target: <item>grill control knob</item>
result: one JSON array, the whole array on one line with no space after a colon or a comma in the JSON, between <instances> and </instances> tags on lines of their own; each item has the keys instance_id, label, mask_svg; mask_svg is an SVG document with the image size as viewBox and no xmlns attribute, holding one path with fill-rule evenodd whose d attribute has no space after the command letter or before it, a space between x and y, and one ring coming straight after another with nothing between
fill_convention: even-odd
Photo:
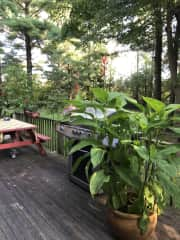
<instances>
[{"instance_id":1,"label":"grill control knob","mask_svg":"<svg viewBox=\"0 0 180 240\"><path fill-rule=\"evenodd\" d=\"M77 130L74 130L73 128L72 133L72 134L77 135Z\"/></svg>"}]
</instances>

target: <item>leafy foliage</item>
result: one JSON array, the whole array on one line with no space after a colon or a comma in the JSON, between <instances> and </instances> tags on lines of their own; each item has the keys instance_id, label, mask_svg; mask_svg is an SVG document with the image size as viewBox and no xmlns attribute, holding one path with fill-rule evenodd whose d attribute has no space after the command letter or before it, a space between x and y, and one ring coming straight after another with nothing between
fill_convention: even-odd
<instances>
[{"instance_id":1,"label":"leafy foliage","mask_svg":"<svg viewBox=\"0 0 180 240\"><path fill-rule=\"evenodd\" d=\"M102 190L108 197L108 205L114 209L117 209L131 213L141 214L141 218L139 224L142 231L145 231L148 223L148 215L156 211L160 212L169 202L169 196L175 196L180 202L180 192L177 183L178 170L180 166L180 162L176 155L180 150L180 145L168 144L162 140L162 136L171 125L173 111L180 109L180 104L166 106L163 102L149 97L143 97L144 103L142 106L133 99L124 94L116 92L109 92L98 88L92 89L93 99L85 101L80 97L69 102L77 108L69 117L73 124L80 124L86 126L91 126L93 133L90 139L81 141L71 149L71 153L87 146L91 146L90 159L91 163L94 168L94 172L90 178L90 190L93 197ZM136 110L128 110L128 102L134 105ZM87 112L88 119L77 114ZM179 128L175 129L170 129L179 135ZM108 109L112 114L107 114ZM112 110L115 110L114 114Z\"/></svg>"},{"instance_id":2,"label":"leafy foliage","mask_svg":"<svg viewBox=\"0 0 180 240\"><path fill-rule=\"evenodd\" d=\"M25 107L26 108L31 109L29 108L35 107L37 100L38 102L39 95L39 91L40 87L34 80L34 92L32 96L32 94L28 84L26 72L22 70L22 66L18 63L14 64L15 63L8 62L8 63L3 69L3 73L5 76L5 78L1 87L2 94L1 99L1 115L11 115L17 111L23 111Z\"/></svg>"}]
</instances>

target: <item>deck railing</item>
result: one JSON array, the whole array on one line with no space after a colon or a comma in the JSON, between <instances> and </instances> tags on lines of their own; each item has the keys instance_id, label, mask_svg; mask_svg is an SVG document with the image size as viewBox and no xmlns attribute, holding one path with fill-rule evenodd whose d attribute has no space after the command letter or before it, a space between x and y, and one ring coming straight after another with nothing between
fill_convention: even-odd
<instances>
[{"instance_id":1,"label":"deck railing","mask_svg":"<svg viewBox=\"0 0 180 240\"><path fill-rule=\"evenodd\" d=\"M63 140L59 134L56 130L56 126L59 122L58 121L42 117L34 118L27 116L23 113L16 113L16 119L17 119L31 123L37 126L37 132L48 136L51 137L51 140L44 143L44 146L51 152L55 152L62 153L62 142Z\"/></svg>"}]
</instances>

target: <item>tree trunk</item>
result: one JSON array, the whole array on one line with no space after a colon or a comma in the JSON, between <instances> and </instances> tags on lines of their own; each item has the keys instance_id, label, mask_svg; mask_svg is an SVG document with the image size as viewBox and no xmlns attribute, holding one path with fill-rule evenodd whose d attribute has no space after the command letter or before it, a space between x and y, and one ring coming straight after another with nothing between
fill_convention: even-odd
<instances>
[{"instance_id":1,"label":"tree trunk","mask_svg":"<svg viewBox=\"0 0 180 240\"><path fill-rule=\"evenodd\" d=\"M171 1L168 1L167 6L167 19L166 17L167 25L167 32L168 52L168 58L170 71L171 77L171 83L170 88L171 92L170 97L170 102L173 103L175 102L178 103L180 99L179 100L180 88L180 84L178 81L177 69L178 55L179 44L180 36L180 10L178 7L177 10ZM175 17L177 23L176 24L175 32L173 32L172 27L172 23L174 20Z\"/></svg>"},{"instance_id":2,"label":"tree trunk","mask_svg":"<svg viewBox=\"0 0 180 240\"><path fill-rule=\"evenodd\" d=\"M0 98L2 98L3 91L2 90L2 63L0 58ZM2 105L0 105L0 116L1 118L2 109ZM0 100L1 104L2 104L2 103Z\"/></svg>"},{"instance_id":3,"label":"tree trunk","mask_svg":"<svg viewBox=\"0 0 180 240\"><path fill-rule=\"evenodd\" d=\"M30 35L29 36L28 32L25 32L24 34L25 38L25 42L26 56L26 60L27 74L28 82L31 90L32 88L32 41ZM26 1L25 4L25 9L24 7L25 14L28 18L29 14L29 5L31 1Z\"/></svg>"},{"instance_id":4,"label":"tree trunk","mask_svg":"<svg viewBox=\"0 0 180 240\"><path fill-rule=\"evenodd\" d=\"M148 84L148 97L152 97L153 95L154 84L153 83L154 69L154 60L152 57L151 69L151 73L150 78Z\"/></svg>"},{"instance_id":5,"label":"tree trunk","mask_svg":"<svg viewBox=\"0 0 180 240\"><path fill-rule=\"evenodd\" d=\"M162 92L161 85L161 77L162 59L162 25L163 27L162 18L162 13L161 6L159 6L159 3L155 1L154 9L155 25L155 49L154 68L154 73L155 77L154 84L154 97L160 100L161 100L161 90Z\"/></svg>"},{"instance_id":6,"label":"tree trunk","mask_svg":"<svg viewBox=\"0 0 180 240\"><path fill-rule=\"evenodd\" d=\"M2 94L2 63L0 58L0 97Z\"/></svg>"},{"instance_id":7,"label":"tree trunk","mask_svg":"<svg viewBox=\"0 0 180 240\"><path fill-rule=\"evenodd\" d=\"M135 98L138 102L139 100L139 84L137 83L134 84L133 82L132 89L132 94L133 98Z\"/></svg>"},{"instance_id":8,"label":"tree trunk","mask_svg":"<svg viewBox=\"0 0 180 240\"><path fill-rule=\"evenodd\" d=\"M30 36L26 33L25 34L25 42L26 56L27 72L27 74L30 86L32 87L32 54L31 52L32 48L31 44L31 40Z\"/></svg>"}]
</instances>

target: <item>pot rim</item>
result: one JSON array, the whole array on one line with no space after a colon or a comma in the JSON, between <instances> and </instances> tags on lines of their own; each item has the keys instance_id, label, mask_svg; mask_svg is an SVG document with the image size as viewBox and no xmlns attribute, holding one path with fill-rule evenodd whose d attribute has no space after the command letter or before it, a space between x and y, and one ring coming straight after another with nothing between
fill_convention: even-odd
<instances>
[{"instance_id":1,"label":"pot rim","mask_svg":"<svg viewBox=\"0 0 180 240\"><path fill-rule=\"evenodd\" d=\"M110 209L108 210L110 210L114 213L123 218L130 219L138 219L142 216L139 214L135 214L122 212L118 210ZM154 215L158 215L156 214L158 213L154 212L150 214L149 213L149 217L153 216Z\"/></svg>"}]
</instances>

